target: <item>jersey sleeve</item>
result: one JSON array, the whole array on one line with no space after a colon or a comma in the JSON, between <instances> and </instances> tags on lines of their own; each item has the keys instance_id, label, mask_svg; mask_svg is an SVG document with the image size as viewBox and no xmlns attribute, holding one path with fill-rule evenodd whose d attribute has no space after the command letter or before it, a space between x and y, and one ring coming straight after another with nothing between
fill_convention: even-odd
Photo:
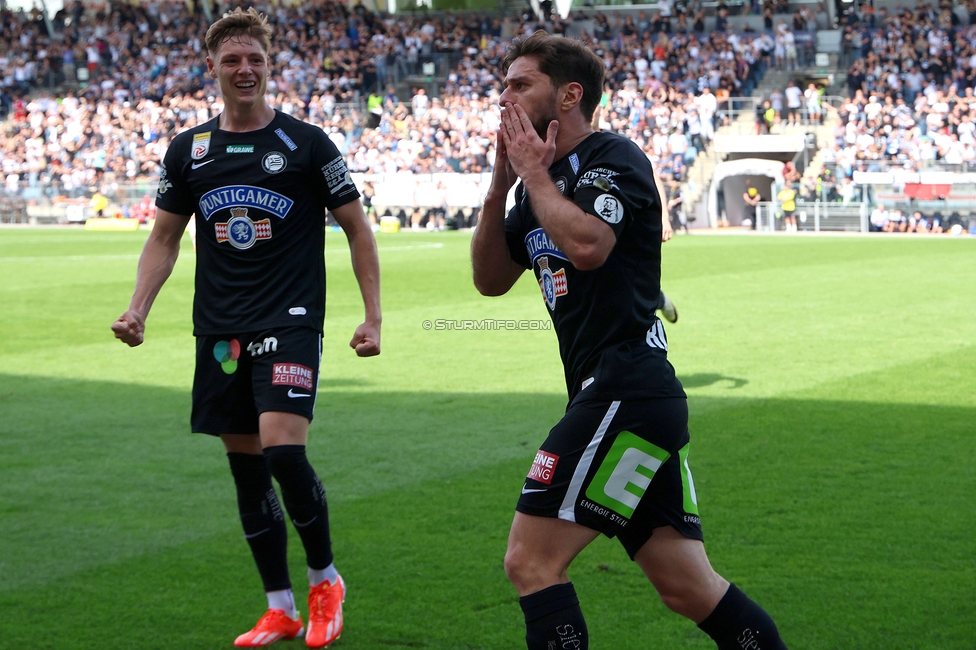
<instances>
[{"instance_id":1,"label":"jersey sleeve","mask_svg":"<svg viewBox=\"0 0 976 650\"><path fill-rule=\"evenodd\" d=\"M313 142L313 156L312 163L321 175L319 181L314 184L317 193L327 209L337 208L359 198L360 194L353 181L350 173L340 153L335 145L323 131L317 127L309 127Z\"/></svg>"},{"instance_id":2,"label":"jersey sleeve","mask_svg":"<svg viewBox=\"0 0 976 650\"><path fill-rule=\"evenodd\" d=\"M515 192L515 204L506 217L504 224L505 235L511 257L513 261L527 269L531 270L532 266L525 243L525 237L524 218L520 208L525 195L524 188L520 183Z\"/></svg>"},{"instance_id":3,"label":"jersey sleeve","mask_svg":"<svg viewBox=\"0 0 976 650\"><path fill-rule=\"evenodd\" d=\"M180 215L189 216L194 214L197 210L193 200L193 196L182 175L183 161L181 150L185 153L190 150L185 144L185 139L177 137L171 143L167 150L161 165L160 177L155 204L157 208Z\"/></svg>"},{"instance_id":4,"label":"jersey sleeve","mask_svg":"<svg viewBox=\"0 0 976 650\"><path fill-rule=\"evenodd\" d=\"M618 238L626 226L638 213L642 213L656 202L660 210L660 201L654 188L653 171L645 156L638 149L637 154L618 144L610 147L580 172L573 195L573 201L582 210L600 219L609 225Z\"/></svg>"}]
</instances>

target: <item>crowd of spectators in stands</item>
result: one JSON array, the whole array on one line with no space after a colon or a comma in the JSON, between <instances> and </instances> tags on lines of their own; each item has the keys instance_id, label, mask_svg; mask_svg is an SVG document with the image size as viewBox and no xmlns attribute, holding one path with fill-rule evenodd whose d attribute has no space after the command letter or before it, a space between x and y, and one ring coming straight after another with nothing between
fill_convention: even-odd
<instances>
[{"instance_id":1,"label":"crowd of spectators in stands","mask_svg":"<svg viewBox=\"0 0 976 650\"><path fill-rule=\"evenodd\" d=\"M157 163L173 134L212 118L223 109L212 80L206 74L204 36L209 20L188 10L185 3L156 1L134 5L113 2L101 15L83 11L81 3L69 3L52 20L60 38L50 39L38 11L26 15L0 11L0 91L12 116L2 140L2 174L8 190L52 180L59 193L78 194L101 182L149 181L157 175ZM531 11L518 16L408 14L385 16L330 0L264 8L278 28L269 93L274 107L321 126L329 133L356 172L486 172L493 161L499 84L498 67L509 38L544 25ZM711 137L724 98L750 93L766 66L773 63L775 42L768 34L704 34L687 29L682 16L702 9L694 1L674 20L662 17L667 2L652 19L642 13L637 21L617 15L596 21L591 32L576 30L606 62L610 88L598 115L599 126L628 134L667 173L677 178ZM450 62L442 89L418 82L405 97L398 97L393 83L418 74L425 61ZM78 90L55 94L42 92L52 81L84 81ZM573 19L553 18L543 26L556 33L572 30ZM369 93L373 115L362 109Z\"/></svg>"},{"instance_id":2,"label":"crowd of spectators in stands","mask_svg":"<svg viewBox=\"0 0 976 650\"><path fill-rule=\"evenodd\" d=\"M884 204L878 203L869 218L871 232L934 234L946 234L960 235L964 230L964 226L958 213L951 214L948 218L939 211L927 214L920 210L911 210L909 215L900 209L887 209Z\"/></svg>"},{"instance_id":3,"label":"crowd of spectators in stands","mask_svg":"<svg viewBox=\"0 0 976 650\"><path fill-rule=\"evenodd\" d=\"M855 171L883 171L891 165L916 169L937 163L949 169L976 163L976 52L976 2L969 1L969 25L963 25L950 0L943 0L936 6L921 0L915 9L868 11L863 21L852 11L844 15L843 35L846 55L852 60L847 76L848 98L839 111L841 122L833 140L824 147L825 162L835 164L840 175L849 176Z\"/></svg>"},{"instance_id":4,"label":"crowd of spectators in stands","mask_svg":"<svg viewBox=\"0 0 976 650\"><path fill-rule=\"evenodd\" d=\"M390 173L399 171L480 173L490 171L498 122L499 64L509 38L541 27L583 38L605 62L609 84L594 121L601 129L621 132L641 146L661 173L679 180L722 122L727 98L750 95L767 68L789 69L809 56L797 43L793 33L816 28L816 14L807 8L773 22L786 3L749 3L744 10L762 15L767 31L727 32L728 8L719 6L714 32L705 33L701 1L658 3L657 13L640 12L635 16L603 11L543 21L529 10L510 16L417 13L382 15L335 0L319 0L293 7L265 6L278 31L269 94L274 107L323 127L346 157L353 172ZM94 14L71 2L52 19L58 38L50 38L39 13L0 12L0 110L12 114L0 139L0 174L8 191L41 184L67 196L81 196L104 183L151 182L157 175L157 162L175 133L213 118L223 106L206 68L203 37L210 20L181 1L158 0L134 5L112 1L107 12ZM962 25L946 0L937 8L921 0L917 9L843 14L844 50L852 60L848 78L850 96L838 112L843 122L824 150L825 162L842 180L825 179L839 193L854 170L878 170L886 160L911 166L930 159L952 164L976 162L976 26ZM443 86L435 87L423 78L424 63L446 72ZM83 82L74 92L44 92L44 88L77 79ZM970 0L972 18L976 18L976 0Z\"/></svg>"}]
</instances>

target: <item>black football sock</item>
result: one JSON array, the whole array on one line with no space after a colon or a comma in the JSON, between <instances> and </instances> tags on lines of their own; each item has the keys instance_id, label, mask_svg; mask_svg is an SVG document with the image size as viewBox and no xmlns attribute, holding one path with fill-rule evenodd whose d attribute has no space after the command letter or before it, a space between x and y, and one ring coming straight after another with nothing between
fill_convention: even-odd
<instances>
[{"instance_id":1,"label":"black football sock","mask_svg":"<svg viewBox=\"0 0 976 650\"><path fill-rule=\"evenodd\" d=\"M283 514L274 489L264 456L249 454L229 452L228 457L237 492L238 506L245 537L250 547L266 592L291 589L287 563L287 532Z\"/></svg>"},{"instance_id":2,"label":"black football sock","mask_svg":"<svg viewBox=\"0 0 976 650\"><path fill-rule=\"evenodd\" d=\"M719 650L741 650L746 647L752 650L786 650L786 646L780 636L773 620L760 606L750 599L732 583L729 589L709 616L698 627L711 637L716 643Z\"/></svg>"},{"instance_id":3,"label":"black football sock","mask_svg":"<svg viewBox=\"0 0 976 650\"><path fill-rule=\"evenodd\" d=\"M317 570L326 569L333 561L325 489L307 459L305 445L281 445L265 448L264 452L271 473L280 485L285 507L302 540L309 568Z\"/></svg>"},{"instance_id":4,"label":"black football sock","mask_svg":"<svg viewBox=\"0 0 976 650\"><path fill-rule=\"evenodd\" d=\"M526 642L528 650L549 650L553 648L572 648L576 650L588 650L588 635L586 625L573 584L571 583L558 584L520 598L520 605L524 613L526 625Z\"/></svg>"}]
</instances>

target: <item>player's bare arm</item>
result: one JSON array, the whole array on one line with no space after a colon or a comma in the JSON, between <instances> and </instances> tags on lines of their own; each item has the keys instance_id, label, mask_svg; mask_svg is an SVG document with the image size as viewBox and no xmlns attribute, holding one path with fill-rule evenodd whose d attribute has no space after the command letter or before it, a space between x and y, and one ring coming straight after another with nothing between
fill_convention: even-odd
<instances>
[{"instance_id":1,"label":"player's bare arm","mask_svg":"<svg viewBox=\"0 0 976 650\"><path fill-rule=\"evenodd\" d=\"M487 296L496 296L506 294L519 278L525 269L512 260L505 238L504 223L507 195L517 180L517 176L508 161L506 150L501 135L497 135L496 158L489 190L485 198L471 244L471 254L474 284L480 293Z\"/></svg>"},{"instance_id":2,"label":"player's bare arm","mask_svg":"<svg viewBox=\"0 0 976 650\"><path fill-rule=\"evenodd\" d=\"M502 133L512 167L521 179L530 198L533 211L542 227L578 270L590 270L601 267L616 243L616 237L611 227L600 219L588 214L561 194L549 176L548 169L554 160L559 124L555 119L549 125L545 142L540 138L523 108L516 104L508 103L502 113Z\"/></svg>"},{"instance_id":3,"label":"player's bare arm","mask_svg":"<svg viewBox=\"0 0 976 650\"><path fill-rule=\"evenodd\" d=\"M350 344L358 356L366 357L380 354L380 332L382 320L380 301L380 273L377 247L373 233L360 200L354 200L332 210L332 214L346 235L350 250L353 270L360 288L365 310L365 320L356 330Z\"/></svg>"},{"instance_id":4,"label":"player's bare arm","mask_svg":"<svg viewBox=\"0 0 976 650\"><path fill-rule=\"evenodd\" d=\"M131 347L139 345L144 341L145 320L159 291L172 272L178 257L181 240L190 217L158 209L154 226L141 254L138 265L136 284L128 310L112 323L111 328L116 337Z\"/></svg>"}]
</instances>

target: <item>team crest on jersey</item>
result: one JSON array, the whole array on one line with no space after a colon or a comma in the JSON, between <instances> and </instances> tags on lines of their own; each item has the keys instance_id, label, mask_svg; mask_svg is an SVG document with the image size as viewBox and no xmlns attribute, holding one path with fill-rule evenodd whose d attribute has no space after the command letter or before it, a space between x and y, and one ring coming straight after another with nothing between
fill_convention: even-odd
<instances>
[{"instance_id":1,"label":"team crest on jersey","mask_svg":"<svg viewBox=\"0 0 976 650\"><path fill-rule=\"evenodd\" d=\"M550 310L554 310L557 297L568 294L568 288L565 269L560 269L554 273L549 268L549 261L547 256L543 256L538 261L540 268L539 284L544 298Z\"/></svg>"},{"instance_id":2,"label":"team crest on jersey","mask_svg":"<svg viewBox=\"0 0 976 650\"><path fill-rule=\"evenodd\" d=\"M262 160L262 166L265 172L271 174L275 174L279 173L285 169L287 165L287 159L284 154L274 151L265 155Z\"/></svg>"},{"instance_id":3,"label":"team crest on jersey","mask_svg":"<svg viewBox=\"0 0 976 650\"><path fill-rule=\"evenodd\" d=\"M245 207L230 208L231 218L227 223L214 223L217 243L228 242L235 248L242 250L250 249L258 240L270 239L272 235L270 220L266 219L254 222L247 215L249 209Z\"/></svg>"},{"instance_id":4,"label":"team crest on jersey","mask_svg":"<svg viewBox=\"0 0 976 650\"><path fill-rule=\"evenodd\" d=\"M557 189L561 194L565 195L568 184L568 180L564 177L560 177L556 179L555 184Z\"/></svg>"},{"instance_id":5,"label":"team crest on jersey","mask_svg":"<svg viewBox=\"0 0 976 650\"><path fill-rule=\"evenodd\" d=\"M210 148L211 132L209 132L194 134L191 149L191 158L195 160L203 159L208 153Z\"/></svg>"}]
</instances>

